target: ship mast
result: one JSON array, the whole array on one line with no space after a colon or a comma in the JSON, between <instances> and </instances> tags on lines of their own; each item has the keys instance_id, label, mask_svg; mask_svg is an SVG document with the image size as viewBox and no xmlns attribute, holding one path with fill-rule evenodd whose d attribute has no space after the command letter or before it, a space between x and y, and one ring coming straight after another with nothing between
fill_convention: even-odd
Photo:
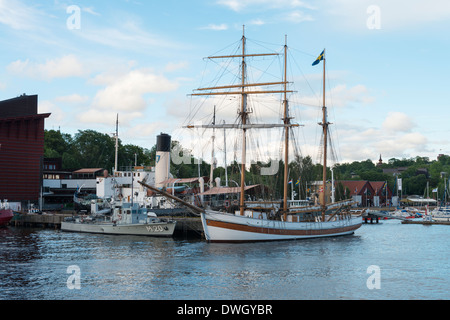
<instances>
[{"instance_id":1,"label":"ship mast","mask_svg":"<svg viewBox=\"0 0 450 320\"><path fill-rule=\"evenodd\" d=\"M286 221L288 209L287 201L288 193L288 172L289 166L288 168L289 162L289 134L290 126L289 128L290 121L288 105L287 96L287 36L285 36L284 57L284 98L283 102L284 108L284 124L286 125L285 130L285 148L284 171L284 186L283 201L284 221Z\"/></svg>"},{"instance_id":2,"label":"ship mast","mask_svg":"<svg viewBox=\"0 0 450 320\"><path fill-rule=\"evenodd\" d=\"M210 183L210 188L214 188L213 187L214 174L213 176L215 165L215 149L214 151L215 145L215 129L213 129L212 141L212 145L211 150L212 148L211 155L211 163L210 174L210 178L209 185ZM214 106L214 113L212 123L212 125L215 125L216 113L216 106Z\"/></svg>"},{"instance_id":3,"label":"ship mast","mask_svg":"<svg viewBox=\"0 0 450 320\"><path fill-rule=\"evenodd\" d=\"M245 93L246 73L245 48L246 41L245 34L245 27L243 27L242 46L242 69L241 80L242 86L241 91L242 89L241 98L241 110L240 112L241 122L244 127L247 123L248 114L247 109L247 94ZM246 158L246 133L247 129L243 128L242 152L241 175L241 180L240 203L240 216L244 215L244 211L245 207L244 203L245 197L245 180Z\"/></svg>"},{"instance_id":4,"label":"ship mast","mask_svg":"<svg viewBox=\"0 0 450 320\"><path fill-rule=\"evenodd\" d=\"M246 54L246 44L245 29L243 29L242 44L242 51L241 55L213 56L207 58L211 59L232 58L241 58L241 83L237 85L230 85L196 89L196 91L210 91L208 92L200 92L192 94L192 96L223 95L241 95L241 102L239 115L241 122L240 124L198 125L189 125L185 128L211 128L234 129L241 129L243 133L242 142L241 184L240 189L240 214L244 216L245 204L245 183L246 161L246 145L247 141L246 136L247 130L251 128L273 128L282 127L286 129L285 140L285 170L284 175L285 183L283 205L283 210L287 213L287 186L288 164L287 166L288 153L289 128L298 124L291 124L288 111L287 93L294 92L287 90L286 67L286 57L287 45L285 45L285 55L284 80L281 82L275 82L255 83L251 84L247 83L246 72L247 67L246 60L247 57L275 56L280 54L276 53ZM271 93L284 93L284 124L248 124L247 96L250 94L269 94ZM274 85L284 85L283 90L257 90L251 91L247 88L265 86L272 86ZM234 91L224 91L212 92L212 90L223 90L226 89L241 89Z\"/></svg>"},{"instance_id":5,"label":"ship mast","mask_svg":"<svg viewBox=\"0 0 450 320\"><path fill-rule=\"evenodd\" d=\"M322 215L322 221L325 222L326 204L326 193L327 167L327 150L328 132L328 128L330 123L327 120L327 110L325 98L325 66L326 62L325 53L325 48L323 54L323 105L322 109L323 115L322 123L320 124L323 128L323 152L324 150L323 159L323 192Z\"/></svg>"},{"instance_id":6,"label":"ship mast","mask_svg":"<svg viewBox=\"0 0 450 320\"><path fill-rule=\"evenodd\" d=\"M116 126L116 131L114 135L115 139L115 164L113 176L118 170L118 126L119 122L118 115L117 113Z\"/></svg>"}]
</instances>

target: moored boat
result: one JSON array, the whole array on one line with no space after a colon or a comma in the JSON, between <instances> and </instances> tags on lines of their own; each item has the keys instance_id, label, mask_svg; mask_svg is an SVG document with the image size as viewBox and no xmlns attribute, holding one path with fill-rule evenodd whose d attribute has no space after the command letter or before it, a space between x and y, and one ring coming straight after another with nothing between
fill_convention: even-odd
<instances>
[{"instance_id":1,"label":"moored boat","mask_svg":"<svg viewBox=\"0 0 450 320\"><path fill-rule=\"evenodd\" d=\"M327 119L327 110L325 102L325 49L314 62L313 66L323 61L323 105L322 110L323 116L321 125L323 130L323 186L321 190L322 204L317 207L303 208L297 212L290 210L287 201L288 179L288 166L284 165L284 194L282 208L276 212L254 212L245 207L245 190L244 186L246 167L245 159L246 147L246 131L253 128L277 127L265 124L255 127L251 126L248 118L250 113L247 108L247 97L251 94L266 94L283 93L283 122L281 126L284 130L284 163L289 163L289 145L290 129L299 125L291 124L287 94L293 91L287 90L287 43L284 47L284 73L282 82L275 83L251 84L246 82L246 57L252 57L256 55L246 53L246 38L244 33L242 40L242 55L213 57L209 58L237 58L242 59L241 84L232 86L224 86L213 88L206 88L211 92L202 95L214 94L211 90L233 87L239 88L241 99L240 122L237 128L242 129L243 140L242 145L241 183L240 210L232 214L211 210L204 210L201 214L202 222L206 239L211 242L234 242L257 241L285 240L305 238L337 236L351 234L362 225L362 216L353 216L349 210L352 201L345 201L338 203L327 204L325 195L327 160L328 128L330 124ZM253 86L264 86L281 85L282 89L278 91L274 90L258 90L258 92L250 91Z\"/></svg>"},{"instance_id":2,"label":"moored boat","mask_svg":"<svg viewBox=\"0 0 450 320\"><path fill-rule=\"evenodd\" d=\"M264 213L257 213L255 217L252 212L247 212L245 216L236 215L206 210L202 215L202 222L204 229L206 239L211 242L247 242L300 239L346 235L351 234L361 226L362 221L360 216L343 216L341 215L333 217L330 221L320 221L320 216L310 221L298 221L298 216L294 215L288 215L288 220L272 220L260 215Z\"/></svg>"},{"instance_id":3,"label":"moored boat","mask_svg":"<svg viewBox=\"0 0 450 320\"><path fill-rule=\"evenodd\" d=\"M9 222L10 222L14 215L12 210L10 209L0 209L0 227L2 227L7 226Z\"/></svg>"},{"instance_id":4,"label":"moored boat","mask_svg":"<svg viewBox=\"0 0 450 320\"><path fill-rule=\"evenodd\" d=\"M443 206L445 207L441 207L437 208L431 212L432 219L436 221L443 222L450 222L450 206Z\"/></svg>"},{"instance_id":5,"label":"moored boat","mask_svg":"<svg viewBox=\"0 0 450 320\"><path fill-rule=\"evenodd\" d=\"M175 231L176 221L160 218L153 213L149 211L144 207L140 207L138 203L124 203L121 205L116 205L112 215L92 215L69 218L62 222L61 227L62 231L109 234L122 235L136 235L160 237L171 237Z\"/></svg>"},{"instance_id":6,"label":"moored boat","mask_svg":"<svg viewBox=\"0 0 450 320\"><path fill-rule=\"evenodd\" d=\"M8 202L5 200L2 204L0 201L0 227L3 227L8 225L8 224L14 216L14 214L13 210L9 208Z\"/></svg>"},{"instance_id":7,"label":"moored boat","mask_svg":"<svg viewBox=\"0 0 450 320\"><path fill-rule=\"evenodd\" d=\"M237 58L242 60L239 75L242 83L209 88L200 88L193 96L204 96L229 95L240 96L240 105L238 122L234 124L204 125L189 125L185 128L237 129L242 131L242 158L240 171L241 177L239 210L233 214L215 210L190 207L200 214L206 240L210 242L244 242L265 241L337 236L351 234L362 225L362 215L354 215L349 211L352 201L327 204L324 187L320 192L322 200L320 205L313 207L300 208L294 211L288 205L287 197L288 189L288 166L284 165L284 195L280 209L269 211L254 211L247 207L245 201L245 184L247 131L253 129L284 128L284 163L288 164L290 128L299 126L291 123L287 95L293 91L287 90L288 81L286 76L287 52L287 45L284 46L284 74L282 82L247 83L246 79L247 69L246 57L276 56L280 53L250 54L246 52L246 38L243 34L242 41L242 53L236 55L208 57L210 59ZM257 124L250 121L249 116L252 112L247 103L247 96L261 94L276 94L278 93L285 94L282 100L283 112L283 124ZM324 121L320 124L323 129L323 144L324 148L323 161L323 186L326 186L326 168L328 133L327 109L325 105L325 94L322 108ZM313 65L323 61L325 75L325 49ZM265 90L261 87L274 86L282 86L282 89L274 90ZM237 89L229 91L222 91L225 89ZM324 93L325 91L325 77L324 78Z\"/></svg>"}]
</instances>

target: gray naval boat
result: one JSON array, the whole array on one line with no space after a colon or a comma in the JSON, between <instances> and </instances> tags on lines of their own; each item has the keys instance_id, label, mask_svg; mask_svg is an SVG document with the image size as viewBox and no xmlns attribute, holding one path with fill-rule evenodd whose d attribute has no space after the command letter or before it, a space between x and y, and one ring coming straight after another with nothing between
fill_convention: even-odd
<instances>
[{"instance_id":1,"label":"gray naval boat","mask_svg":"<svg viewBox=\"0 0 450 320\"><path fill-rule=\"evenodd\" d=\"M123 203L120 205L115 205L112 210L112 214L108 214L81 216L68 218L61 223L61 231L120 235L135 235L161 237L169 237L173 236L176 224L176 221L157 217L155 213L149 211L144 207L140 207L139 203Z\"/></svg>"}]
</instances>

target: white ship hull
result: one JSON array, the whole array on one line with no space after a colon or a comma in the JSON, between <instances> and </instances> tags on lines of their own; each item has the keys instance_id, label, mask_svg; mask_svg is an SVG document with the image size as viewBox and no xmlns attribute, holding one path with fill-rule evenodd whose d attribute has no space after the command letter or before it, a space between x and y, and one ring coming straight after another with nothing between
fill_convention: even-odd
<instances>
[{"instance_id":1,"label":"white ship hull","mask_svg":"<svg viewBox=\"0 0 450 320\"><path fill-rule=\"evenodd\" d=\"M448 215L434 215L433 214L432 219L439 222L450 222L450 215L446 214Z\"/></svg>"},{"instance_id":2,"label":"white ship hull","mask_svg":"<svg viewBox=\"0 0 450 320\"><path fill-rule=\"evenodd\" d=\"M101 223L91 223L69 222L62 222L61 226L61 230L71 232L94 233L102 234L125 235L155 236L158 237L169 237L173 235L175 228L176 222L166 222L146 224L123 224Z\"/></svg>"},{"instance_id":3,"label":"white ship hull","mask_svg":"<svg viewBox=\"0 0 450 320\"><path fill-rule=\"evenodd\" d=\"M439 222L450 222L450 209L447 205L446 207L443 207L433 210L432 215L432 219Z\"/></svg>"},{"instance_id":4,"label":"white ship hull","mask_svg":"<svg viewBox=\"0 0 450 320\"><path fill-rule=\"evenodd\" d=\"M261 219L243 216L216 212L207 210L206 212L201 214L203 227L205 234L206 240L210 242L246 242L267 241L288 240L339 236L351 234L362 225L362 216L351 217L341 220L325 222L288 222L275 220Z\"/></svg>"}]
</instances>

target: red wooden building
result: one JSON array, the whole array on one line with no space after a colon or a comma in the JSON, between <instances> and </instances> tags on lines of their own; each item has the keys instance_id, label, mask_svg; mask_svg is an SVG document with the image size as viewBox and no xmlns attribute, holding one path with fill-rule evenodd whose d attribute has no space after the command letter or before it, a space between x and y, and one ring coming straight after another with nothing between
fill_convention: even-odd
<instances>
[{"instance_id":1,"label":"red wooden building","mask_svg":"<svg viewBox=\"0 0 450 320\"><path fill-rule=\"evenodd\" d=\"M392 199L392 193L385 181L338 181L344 188L345 197L350 198L359 199L360 203L362 206L385 205L387 200ZM375 202L373 197L378 197L378 200Z\"/></svg>"},{"instance_id":2,"label":"red wooden building","mask_svg":"<svg viewBox=\"0 0 450 320\"><path fill-rule=\"evenodd\" d=\"M0 101L0 200L6 199L10 202L25 202L29 201L36 202L39 198L42 181L43 171L44 137L44 128L45 120L51 114L38 114L38 95L28 96L23 94L22 96L4 101Z\"/></svg>"}]
</instances>

